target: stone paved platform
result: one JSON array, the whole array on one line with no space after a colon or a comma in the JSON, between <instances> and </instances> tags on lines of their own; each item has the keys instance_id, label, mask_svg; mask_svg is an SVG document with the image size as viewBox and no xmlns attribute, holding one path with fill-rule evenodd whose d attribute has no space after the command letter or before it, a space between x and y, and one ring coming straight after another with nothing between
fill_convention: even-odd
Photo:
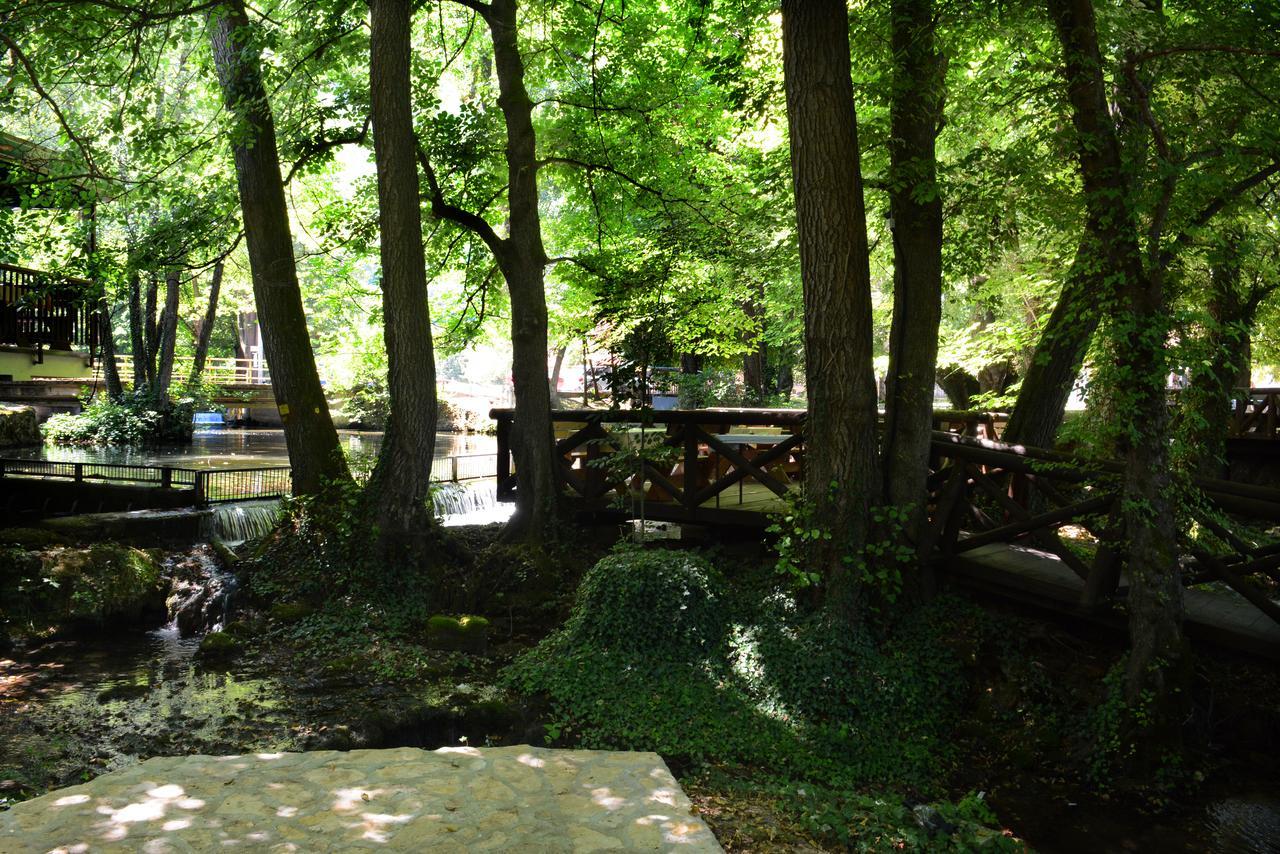
<instances>
[{"instance_id":1,"label":"stone paved platform","mask_svg":"<svg viewBox=\"0 0 1280 854\"><path fill-rule=\"evenodd\" d=\"M430 752L410 748L212 757L196 756L158 758L19 804L0 814L0 853L15 854L30 852L350 851L354 850L468 852L721 851L709 828L691 813L691 805L661 758L653 753L556 750L521 746L498 748L448 748Z\"/></svg>"}]
</instances>

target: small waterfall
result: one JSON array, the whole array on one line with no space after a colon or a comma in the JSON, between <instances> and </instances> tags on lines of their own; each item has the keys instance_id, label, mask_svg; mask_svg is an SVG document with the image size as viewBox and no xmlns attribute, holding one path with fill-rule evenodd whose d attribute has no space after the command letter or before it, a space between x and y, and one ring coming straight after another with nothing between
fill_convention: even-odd
<instances>
[{"instance_id":1,"label":"small waterfall","mask_svg":"<svg viewBox=\"0 0 1280 854\"><path fill-rule=\"evenodd\" d=\"M222 505L215 508L213 518L213 532L220 539L229 544L236 544L260 537L268 533L279 517L280 510L279 501L256 501Z\"/></svg>"},{"instance_id":2,"label":"small waterfall","mask_svg":"<svg viewBox=\"0 0 1280 854\"><path fill-rule=\"evenodd\" d=\"M510 517L514 504L500 504L496 499L496 487L493 480L485 479L466 484L458 483L437 483L432 492L434 514L441 518L445 526L486 524L504 522Z\"/></svg>"},{"instance_id":3,"label":"small waterfall","mask_svg":"<svg viewBox=\"0 0 1280 854\"><path fill-rule=\"evenodd\" d=\"M201 546L184 555L169 559L173 578L167 603L170 619L166 631L175 629L179 638L188 638L219 630L229 623L238 586L235 575L224 569L214 553L208 546Z\"/></svg>"}]
</instances>

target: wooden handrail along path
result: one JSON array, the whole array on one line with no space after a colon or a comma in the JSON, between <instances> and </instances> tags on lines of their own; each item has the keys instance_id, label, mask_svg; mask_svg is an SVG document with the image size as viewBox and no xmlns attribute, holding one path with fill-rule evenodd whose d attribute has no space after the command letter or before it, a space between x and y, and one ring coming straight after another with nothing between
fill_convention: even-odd
<instances>
[{"instance_id":1,"label":"wooden handrail along path","mask_svg":"<svg viewBox=\"0 0 1280 854\"><path fill-rule=\"evenodd\" d=\"M996 442L1004 418L983 413L937 412L931 450L926 551L940 569L977 577L995 565L1004 575L1026 575L1024 591L1053 598L1057 608L1085 616L1102 614L1128 593L1123 570L1125 546L1119 511L1122 465L1115 461L1085 461L1057 452ZM561 482L566 495L588 512L624 511L641 504L646 519L765 527L800 489L807 441L803 410L716 410L634 411L568 410L553 413ZM1280 606L1273 597L1280 580L1280 543L1255 542L1238 531L1240 519L1280 522L1280 490L1222 480L1195 479L1194 536L1184 537L1181 571L1189 600L1200 601L1206 589L1228 587L1263 620L1239 646L1255 649L1258 636L1266 654L1280 657ZM519 484L510 453L514 410L493 409L498 428L497 492L500 500L513 500Z\"/></svg>"}]
</instances>

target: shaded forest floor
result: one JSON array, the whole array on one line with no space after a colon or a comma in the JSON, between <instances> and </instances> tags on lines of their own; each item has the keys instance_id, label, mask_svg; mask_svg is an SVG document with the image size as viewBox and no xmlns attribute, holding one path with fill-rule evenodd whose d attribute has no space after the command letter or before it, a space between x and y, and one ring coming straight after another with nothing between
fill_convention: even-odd
<instances>
[{"instance_id":1,"label":"shaded forest floor","mask_svg":"<svg viewBox=\"0 0 1280 854\"><path fill-rule=\"evenodd\" d=\"M473 556L465 577L445 578L453 589L442 613L483 615L488 621L487 641L466 651L445 649L423 629L389 628L356 612L283 602L244 601L224 649L157 637L53 637L8 653L0 676L0 807L150 755L334 748L526 743L576 747L579 738L543 700L515 693L503 671L566 621L580 576L611 546L616 527L576 532L549 559L496 543L497 528L458 529L455 547ZM972 604L962 596L960 630L935 641L964 666L955 715L929 750L907 758L928 772L879 764L859 790L834 791L806 782L807 768L660 751L727 850L937 850L1020 839L1041 851L1209 850L1244 833L1263 840L1280 807L1275 801L1274 754L1280 743L1280 678L1271 666L1201 651L1185 755L1157 783L1116 778L1101 755L1096 710L1107 702L1106 675L1123 654L1122 638L1026 616L998 602L978 602L982 631L967 632ZM751 539L726 539L696 544L739 596L752 601L775 595L779 583L768 550ZM645 746L645 732L620 734L621 746ZM975 836L956 826L989 827ZM697 718L677 724L696 730ZM1233 824L1263 822L1242 831Z\"/></svg>"}]
</instances>

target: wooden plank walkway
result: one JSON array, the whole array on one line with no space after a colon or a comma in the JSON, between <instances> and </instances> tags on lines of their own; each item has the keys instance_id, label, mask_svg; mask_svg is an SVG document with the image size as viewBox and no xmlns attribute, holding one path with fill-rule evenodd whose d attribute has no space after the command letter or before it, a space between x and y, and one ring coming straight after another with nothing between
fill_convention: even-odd
<instances>
[{"instance_id":1,"label":"wooden plank walkway","mask_svg":"<svg viewBox=\"0 0 1280 854\"><path fill-rule=\"evenodd\" d=\"M1059 557L1048 552L1022 545L994 543L956 556L947 568L949 574L965 585L1077 617L1121 628L1125 627L1125 617L1116 607L1107 608L1094 612L1080 606L1084 583ZM1231 649L1280 661L1280 625L1241 597L1229 590L1193 588L1184 590L1185 628L1187 636ZM1127 582L1122 574L1121 587L1122 592Z\"/></svg>"}]
</instances>

